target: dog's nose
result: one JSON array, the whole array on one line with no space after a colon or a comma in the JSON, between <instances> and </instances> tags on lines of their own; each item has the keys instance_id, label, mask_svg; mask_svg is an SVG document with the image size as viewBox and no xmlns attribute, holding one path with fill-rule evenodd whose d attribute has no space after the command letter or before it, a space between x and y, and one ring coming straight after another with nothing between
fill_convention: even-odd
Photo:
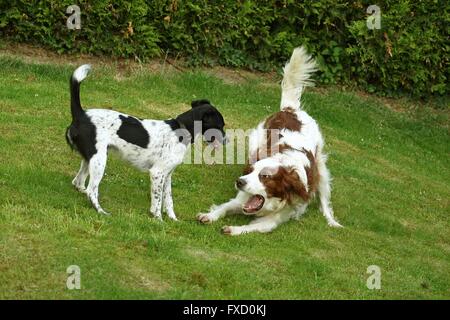
<instances>
[{"instance_id":1,"label":"dog's nose","mask_svg":"<svg viewBox=\"0 0 450 320\"><path fill-rule=\"evenodd\" d=\"M244 179L240 178L236 180L236 187L240 189L246 185L247 183Z\"/></svg>"}]
</instances>

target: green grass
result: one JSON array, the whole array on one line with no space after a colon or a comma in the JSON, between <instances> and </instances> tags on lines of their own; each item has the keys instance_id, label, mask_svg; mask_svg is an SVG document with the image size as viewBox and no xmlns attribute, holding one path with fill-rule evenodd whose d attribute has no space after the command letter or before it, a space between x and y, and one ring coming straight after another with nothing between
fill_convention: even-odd
<instances>
[{"instance_id":1,"label":"green grass","mask_svg":"<svg viewBox=\"0 0 450 320\"><path fill-rule=\"evenodd\" d=\"M70 182L79 168L79 156L70 150L64 139L65 128L70 122L68 80L74 66L41 65L2 56L0 60L0 224L0 298L101 299L124 298L153 299L226 299L230 298L261 299L363 299L450 298L449 149L448 112L435 113L424 107L413 112L395 112L376 99L332 89L306 92L304 98L307 111L319 122L327 142L330 169L334 178L333 204L337 218L346 228L329 229L315 202L301 221L288 222L269 234L252 234L236 237L226 237L220 233L221 226L249 223L247 217L230 217L208 227L195 222L195 214L206 211L213 203L221 203L234 195L233 182L242 170L241 165L180 165L173 176L174 203L180 222L159 222L149 217L149 176L134 169L115 157L109 157L107 172L100 189L100 201L111 217L97 215L83 195L75 191ZM109 107L141 117L161 119L169 118L187 109L192 99L207 97L222 110L228 127L248 129L278 108L280 92L277 85L254 80L237 84L227 83L204 72L153 74L143 71L117 79L115 67L96 66L81 88L83 106ZM81 290L67 290L66 285L66 267L77 264L81 269ZM366 286L368 265L378 265L382 272L382 290L369 290Z\"/></svg>"}]
</instances>

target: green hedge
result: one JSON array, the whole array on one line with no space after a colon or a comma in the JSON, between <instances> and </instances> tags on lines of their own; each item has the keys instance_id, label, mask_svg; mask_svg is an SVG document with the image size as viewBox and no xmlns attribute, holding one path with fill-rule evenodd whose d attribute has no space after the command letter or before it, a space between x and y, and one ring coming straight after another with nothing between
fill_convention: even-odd
<instances>
[{"instance_id":1,"label":"green hedge","mask_svg":"<svg viewBox=\"0 0 450 320\"><path fill-rule=\"evenodd\" d=\"M381 10L381 29L369 30L366 25L366 8L375 1L318 0L314 1L268 0L222 0L210 1L156 0L152 1L136 0L75 0L71 1L41 0L1 0L0 5L0 35L14 41L34 43L51 48L60 53L76 52L136 58L143 60L160 55L183 56L193 65L211 65L218 64L235 67L243 67L265 71L280 67L288 58L293 48L301 44L306 45L322 66L319 80L323 83L358 84L369 91L389 95L411 95L417 97L428 97L434 95L447 95L449 91L449 43L448 39L450 22L448 0L398 0L376 1ZM66 8L75 3L81 8L82 30L68 30L66 26Z\"/></svg>"}]
</instances>

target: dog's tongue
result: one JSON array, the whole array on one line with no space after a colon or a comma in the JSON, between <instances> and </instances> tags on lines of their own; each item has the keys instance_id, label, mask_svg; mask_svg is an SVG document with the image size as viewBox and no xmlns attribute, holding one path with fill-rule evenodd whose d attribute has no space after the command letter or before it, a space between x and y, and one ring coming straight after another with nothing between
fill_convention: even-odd
<instances>
[{"instance_id":1,"label":"dog's tongue","mask_svg":"<svg viewBox=\"0 0 450 320\"><path fill-rule=\"evenodd\" d=\"M251 196L245 204L244 203L243 210L247 213L253 213L259 210L260 210L264 203L264 198L260 195L255 195Z\"/></svg>"}]
</instances>

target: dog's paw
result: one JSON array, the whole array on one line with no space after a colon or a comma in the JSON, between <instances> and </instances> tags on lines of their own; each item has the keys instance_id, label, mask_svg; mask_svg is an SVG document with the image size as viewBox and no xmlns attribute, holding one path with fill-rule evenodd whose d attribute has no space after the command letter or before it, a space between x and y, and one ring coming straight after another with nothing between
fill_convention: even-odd
<instances>
[{"instance_id":1,"label":"dog's paw","mask_svg":"<svg viewBox=\"0 0 450 320\"><path fill-rule=\"evenodd\" d=\"M99 209L98 212L99 213L103 215L110 216L111 214L110 213L103 210L104 209Z\"/></svg>"},{"instance_id":2,"label":"dog's paw","mask_svg":"<svg viewBox=\"0 0 450 320\"><path fill-rule=\"evenodd\" d=\"M233 236L235 235L239 235L243 234L241 227L233 226L224 226L222 229L222 233L225 235L229 235Z\"/></svg>"},{"instance_id":3,"label":"dog's paw","mask_svg":"<svg viewBox=\"0 0 450 320\"><path fill-rule=\"evenodd\" d=\"M155 220L160 221L161 221L162 223L163 219L161 214L155 214L151 212L150 213L150 217L154 218Z\"/></svg>"},{"instance_id":4,"label":"dog's paw","mask_svg":"<svg viewBox=\"0 0 450 320\"><path fill-rule=\"evenodd\" d=\"M82 187L76 187L77 191L78 191L83 194L87 194L87 192L86 188Z\"/></svg>"},{"instance_id":5,"label":"dog's paw","mask_svg":"<svg viewBox=\"0 0 450 320\"><path fill-rule=\"evenodd\" d=\"M85 187L84 186L80 186L75 184L73 184L74 188L79 192L85 194L87 194L87 191Z\"/></svg>"},{"instance_id":6,"label":"dog's paw","mask_svg":"<svg viewBox=\"0 0 450 320\"><path fill-rule=\"evenodd\" d=\"M343 226L337 222L335 221L331 222L330 223L329 221L328 226L335 228L343 228Z\"/></svg>"},{"instance_id":7,"label":"dog's paw","mask_svg":"<svg viewBox=\"0 0 450 320\"><path fill-rule=\"evenodd\" d=\"M209 215L208 214L204 214L202 213L198 215L197 216L197 220L202 223L205 224L209 224L213 222L213 221Z\"/></svg>"},{"instance_id":8,"label":"dog's paw","mask_svg":"<svg viewBox=\"0 0 450 320\"><path fill-rule=\"evenodd\" d=\"M232 233L232 227L228 226L224 226L222 229L222 233L225 235L231 235Z\"/></svg>"}]
</instances>

